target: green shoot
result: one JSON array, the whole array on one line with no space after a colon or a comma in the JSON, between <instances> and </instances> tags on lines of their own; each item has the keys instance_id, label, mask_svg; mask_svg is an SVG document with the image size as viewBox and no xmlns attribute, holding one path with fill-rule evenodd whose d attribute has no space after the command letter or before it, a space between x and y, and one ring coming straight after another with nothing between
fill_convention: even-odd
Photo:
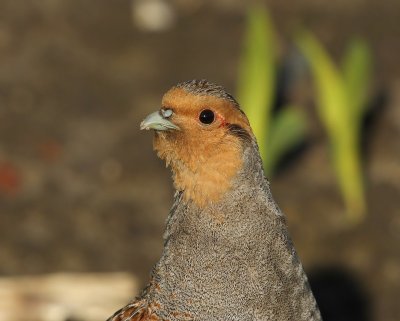
<instances>
[{"instance_id":1,"label":"green shoot","mask_svg":"<svg viewBox=\"0 0 400 321\"><path fill-rule=\"evenodd\" d=\"M273 119L273 121L270 125L270 131L267 144L267 154L264 158L264 166L267 173L271 173L277 166L282 156L299 144L304 141L307 129L306 126L307 123L305 115L293 106L288 106L281 110Z\"/></svg>"},{"instance_id":2,"label":"green shoot","mask_svg":"<svg viewBox=\"0 0 400 321\"><path fill-rule=\"evenodd\" d=\"M359 40L353 42L346 53L343 65L343 71L337 69L328 54L316 39L309 33L303 32L297 39L298 46L309 62L316 89L318 110L320 118L325 127L330 140L332 160L335 168L338 181L347 209L349 221L355 223L361 221L365 215L366 209L361 161L360 148L361 120L365 112L369 76L371 63L368 49L364 43Z\"/></svg>"},{"instance_id":3,"label":"green shoot","mask_svg":"<svg viewBox=\"0 0 400 321\"><path fill-rule=\"evenodd\" d=\"M238 100L248 117L254 133L257 139L266 175L271 176L282 156L289 150L304 139L306 130L305 118L299 111L292 108L285 108L275 116L272 112L276 88L276 52L277 44L275 40L275 35L271 20L266 10L261 8L251 8L248 14L247 23L247 30L245 35L244 48L240 63L238 85Z\"/></svg>"}]
</instances>

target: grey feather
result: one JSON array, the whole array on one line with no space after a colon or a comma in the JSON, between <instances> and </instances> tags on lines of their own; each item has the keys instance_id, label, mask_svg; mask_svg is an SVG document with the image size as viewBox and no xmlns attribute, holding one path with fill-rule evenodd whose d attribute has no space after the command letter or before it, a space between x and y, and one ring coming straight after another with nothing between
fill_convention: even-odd
<instances>
[{"instance_id":1,"label":"grey feather","mask_svg":"<svg viewBox=\"0 0 400 321\"><path fill-rule=\"evenodd\" d=\"M233 189L220 202L201 209L192 203L183 201L182 193L176 193L175 202L167 222L163 255L153 271L153 281L155 285L149 287L143 298L161 305L156 313L162 320L180 321L179 312L192 316L194 320L204 320L225 321L229 320L320 321L321 317L301 264L295 251L287 230L284 217L272 198L268 183L263 174L257 146L253 143L247 146L243 156L246 164L235 180ZM221 213L225 216L223 222L217 222L214 217L215 213Z\"/></svg>"}]
</instances>

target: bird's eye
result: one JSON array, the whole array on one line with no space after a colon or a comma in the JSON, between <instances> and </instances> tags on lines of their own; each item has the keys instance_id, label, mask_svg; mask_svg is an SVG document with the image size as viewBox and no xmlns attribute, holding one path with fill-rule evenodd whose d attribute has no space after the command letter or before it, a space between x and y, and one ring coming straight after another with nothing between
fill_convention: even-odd
<instances>
[{"instance_id":1,"label":"bird's eye","mask_svg":"<svg viewBox=\"0 0 400 321\"><path fill-rule=\"evenodd\" d=\"M199 119L203 124L210 124L214 121L215 115L214 117L214 112L208 109L204 109L200 114Z\"/></svg>"}]
</instances>

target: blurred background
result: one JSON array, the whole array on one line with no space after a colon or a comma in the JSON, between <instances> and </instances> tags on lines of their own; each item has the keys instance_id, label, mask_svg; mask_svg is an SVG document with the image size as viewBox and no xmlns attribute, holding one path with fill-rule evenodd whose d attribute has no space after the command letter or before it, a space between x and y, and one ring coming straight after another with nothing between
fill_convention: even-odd
<instances>
[{"instance_id":1,"label":"blurred background","mask_svg":"<svg viewBox=\"0 0 400 321\"><path fill-rule=\"evenodd\" d=\"M394 0L280 1L276 0L254 3L235 0L208 1L192 0L24 0L0 0L0 320L102 320L133 298L147 281L150 270L160 256L164 223L172 202L173 192L170 172L152 151L152 134L139 131L139 123L148 113L159 108L162 94L177 82L198 78L221 84L237 97L249 114L261 115L261 126L269 130L258 137L267 155L274 155L274 163L265 166L275 199L286 215L291 234L321 308L324 320L400 321L400 42L400 1ZM257 103L251 100L264 91ZM282 111L295 111L287 117Z\"/></svg>"}]
</instances>

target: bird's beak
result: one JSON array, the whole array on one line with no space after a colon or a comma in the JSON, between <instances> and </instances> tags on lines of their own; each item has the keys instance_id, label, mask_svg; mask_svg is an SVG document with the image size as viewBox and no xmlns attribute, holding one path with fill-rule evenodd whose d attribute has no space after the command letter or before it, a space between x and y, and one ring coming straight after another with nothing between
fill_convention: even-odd
<instances>
[{"instance_id":1,"label":"bird's beak","mask_svg":"<svg viewBox=\"0 0 400 321\"><path fill-rule=\"evenodd\" d=\"M180 128L172 122L162 115L160 111L157 111L150 114L142 121L140 125L140 129L142 130L146 129L147 130L152 129L160 131L173 130L180 130Z\"/></svg>"}]
</instances>

